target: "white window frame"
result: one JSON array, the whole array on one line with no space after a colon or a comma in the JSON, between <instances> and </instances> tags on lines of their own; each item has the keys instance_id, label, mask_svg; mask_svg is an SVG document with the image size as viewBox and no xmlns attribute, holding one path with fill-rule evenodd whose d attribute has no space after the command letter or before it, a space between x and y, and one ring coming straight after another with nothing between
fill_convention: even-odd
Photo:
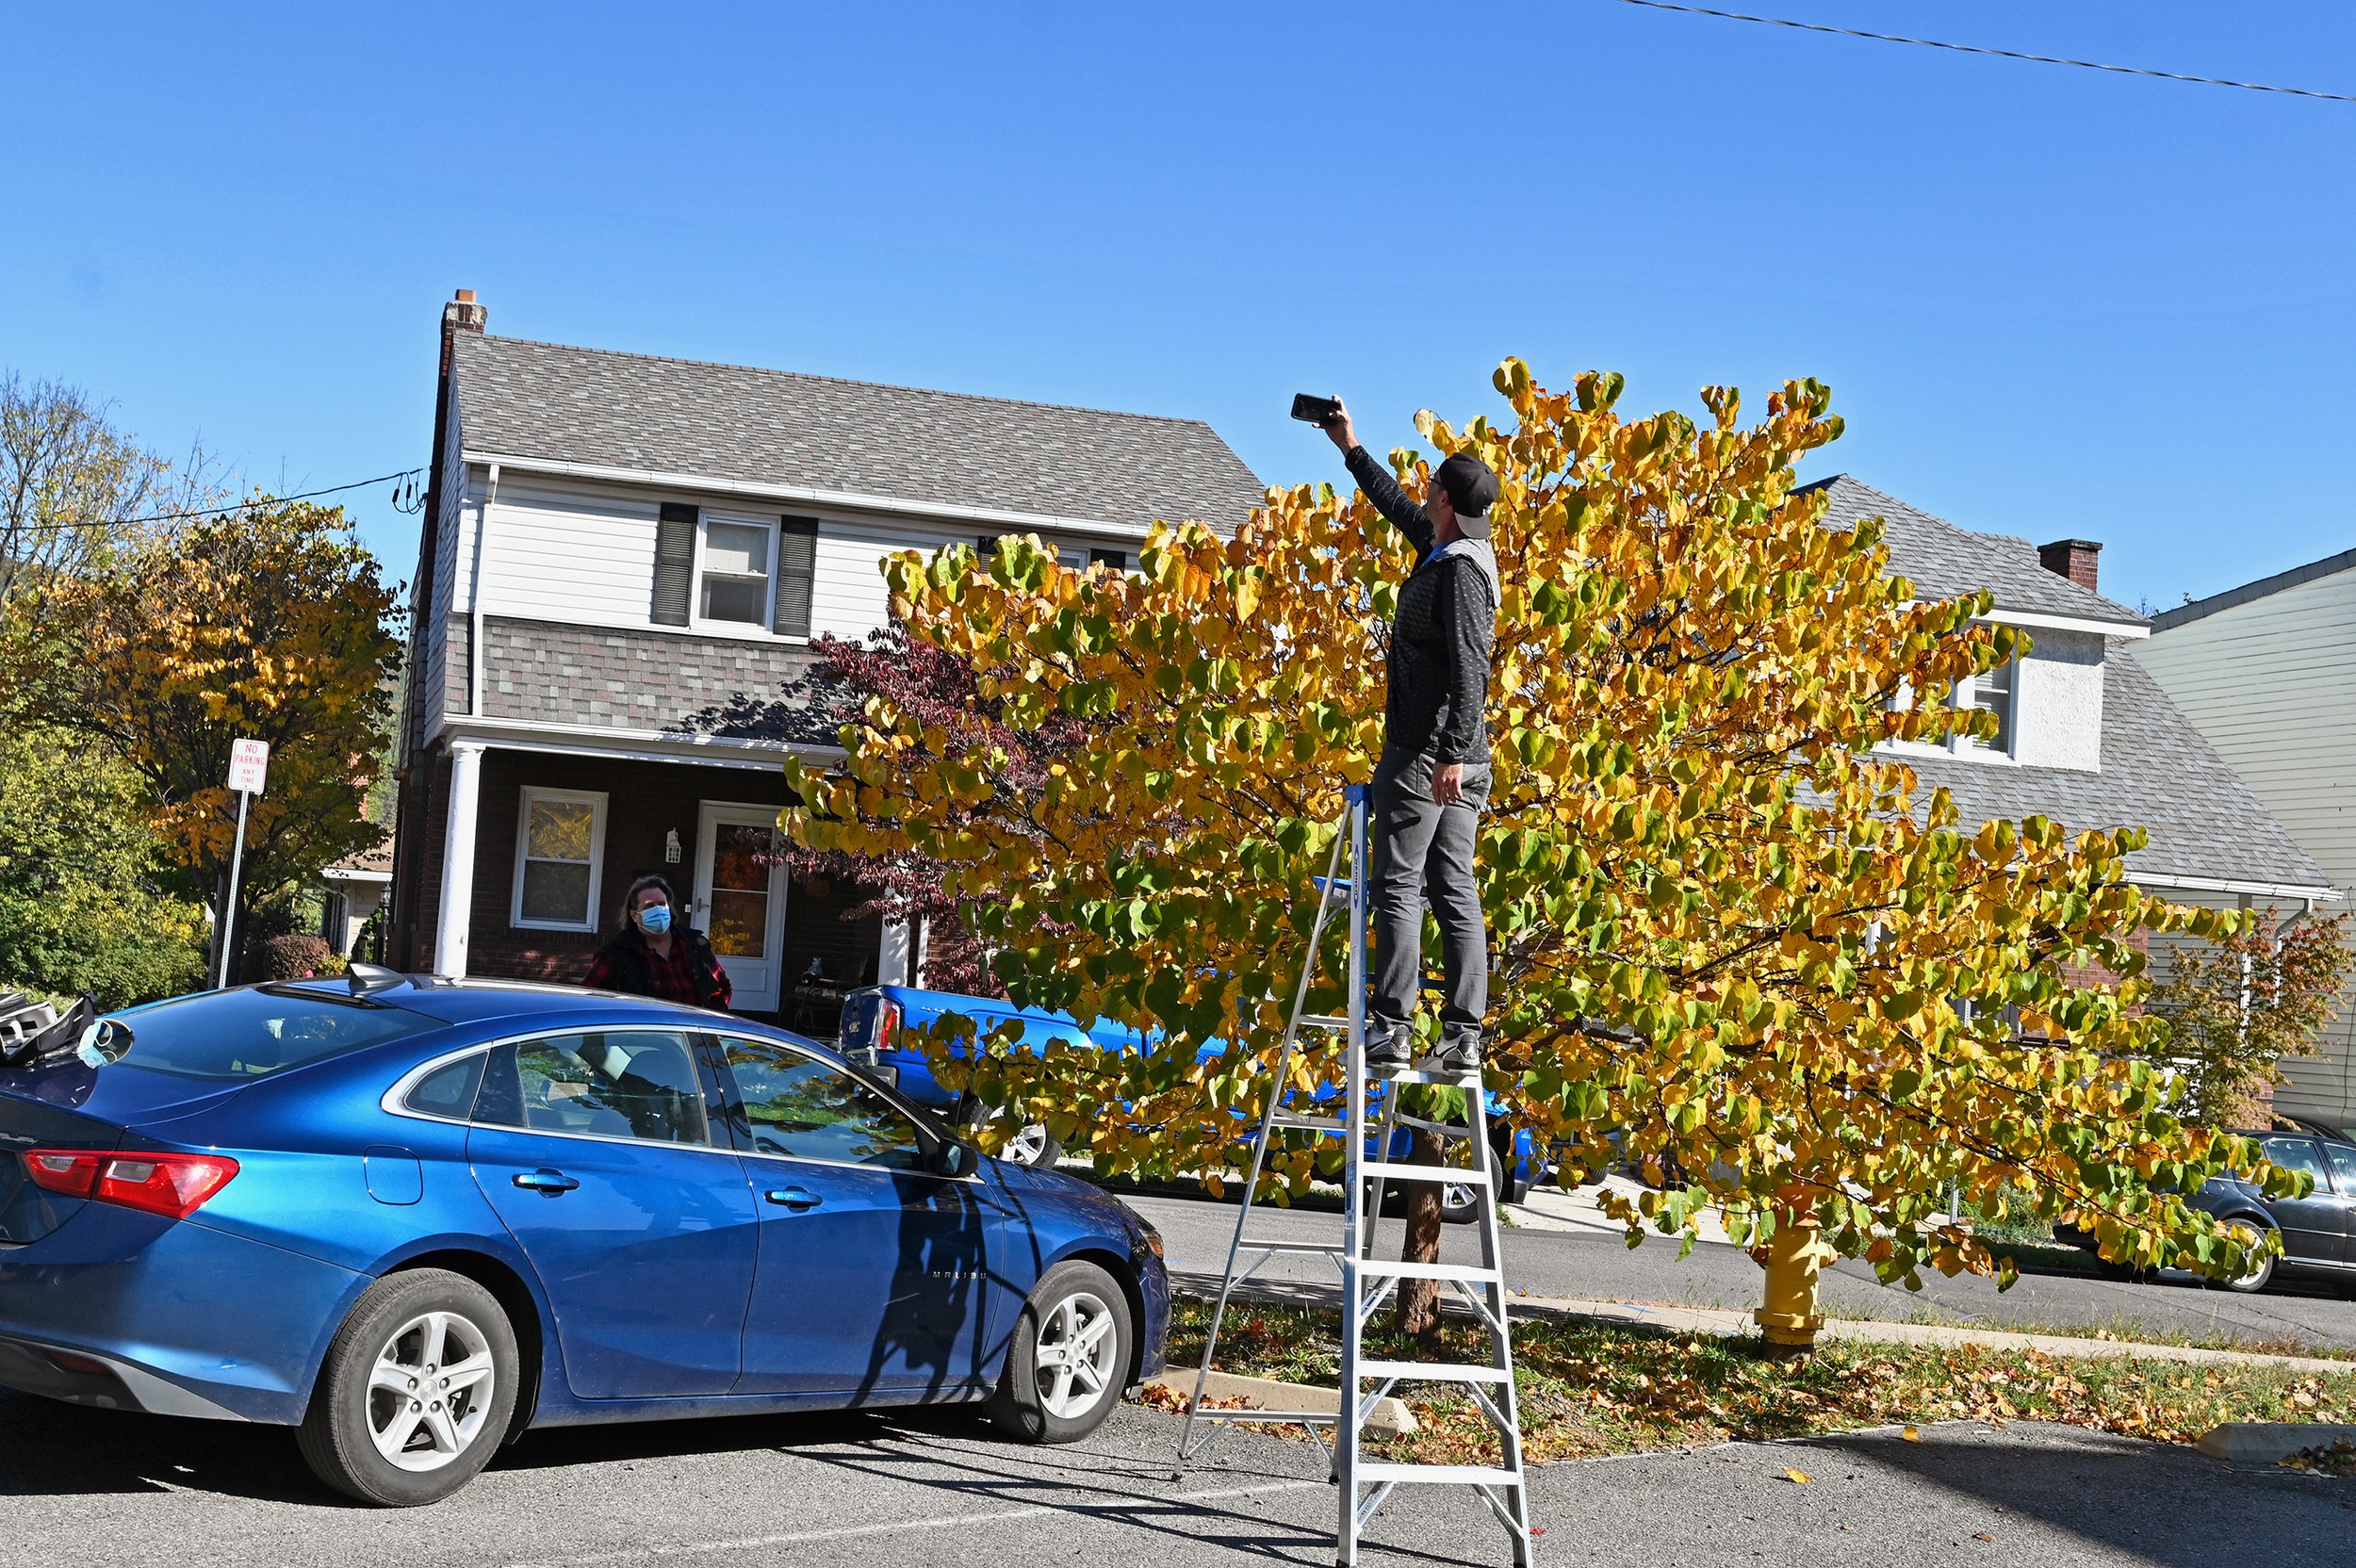
<instances>
[{"instance_id":1,"label":"white window frame","mask_svg":"<svg viewBox=\"0 0 2356 1568\"><path fill-rule=\"evenodd\" d=\"M510 924L512 928L591 933L598 930L608 792L524 786L519 791L516 846L512 882ZM585 919L581 922L558 922L524 917L525 869L529 859L531 809L535 802L591 806L593 812Z\"/></svg>"},{"instance_id":2,"label":"white window frame","mask_svg":"<svg viewBox=\"0 0 2356 1568\"><path fill-rule=\"evenodd\" d=\"M2020 743L2019 716L2021 686L2021 661L2017 652L2002 664L2007 675L2002 716L2004 743L2000 745L1959 734L1951 737L1950 745L1957 754L1989 758L2017 759ZM1983 675L1975 674L1956 685L1955 706L1972 711L1981 710L1978 699Z\"/></svg>"},{"instance_id":3,"label":"white window frame","mask_svg":"<svg viewBox=\"0 0 2356 1568\"><path fill-rule=\"evenodd\" d=\"M701 510L698 516L693 571L690 587L689 629L695 631L744 636L774 637L780 546L778 518L749 514L739 514ZM758 622L707 618L701 610L710 528L715 523L762 530L767 537L767 564L761 616Z\"/></svg>"}]
</instances>

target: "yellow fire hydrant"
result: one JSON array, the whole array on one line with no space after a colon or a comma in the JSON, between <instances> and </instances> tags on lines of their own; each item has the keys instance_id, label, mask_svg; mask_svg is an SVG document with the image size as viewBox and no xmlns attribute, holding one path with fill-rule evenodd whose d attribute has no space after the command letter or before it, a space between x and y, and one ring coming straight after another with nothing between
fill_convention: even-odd
<instances>
[{"instance_id":1,"label":"yellow fire hydrant","mask_svg":"<svg viewBox=\"0 0 2356 1568\"><path fill-rule=\"evenodd\" d=\"M1812 1348L1825 1320L1819 1304L1818 1277L1822 1266L1837 1258L1837 1252L1821 1239L1821 1227L1813 1216L1785 1216L1765 1246L1752 1250L1765 1269L1764 1305L1753 1315L1769 1345L1798 1349Z\"/></svg>"}]
</instances>

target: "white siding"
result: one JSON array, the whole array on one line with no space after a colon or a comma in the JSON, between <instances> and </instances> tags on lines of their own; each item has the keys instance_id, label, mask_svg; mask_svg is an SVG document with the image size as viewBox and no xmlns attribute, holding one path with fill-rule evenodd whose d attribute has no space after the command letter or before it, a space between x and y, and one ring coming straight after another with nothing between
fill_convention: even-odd
<instances>
[{"instance_id":1,"label":"white siding","mask_svg":"<svg viewBox=\"0 0 2356 1568\"><path fill-rule=\"evenodd\" d=\"M2132 651L2289 832L2321 863L2345 900L2356 890L2356 568L2302 583L2156 633ZM2338 1123L2356 1119L2356 986L2330 1029L2326 1059L2285 1062L2294 1086L2277 1102L2284 1108Z\"/></svg>"},{"instance_id":2,"label":"white siding","mask_svg":"<svg viewBox=\"0 0 2356 1568\"><path fill-rule=\"evenodd\" d=\"M854 640L887 624L889 594L880 569L886 556L914 547L928 554L952 542L973 543L986 529L957 531L934 526L883 521L841 521L823 519L818 533L811 619L812 634L828 633Z\"/></svg>"},{"instance_id":3,"label":"white siding","mask_svg":"<svg viewBox=\"0 0 2356 1568\"><path fill-rule=\"evenodd\" d=\"M563 486L532 476L503 472L489 510L483 565L484 612L584 625L644 627L650 624L658 499L621 493Z\"/></svg>"},{"instance_id":4,"label":"white siding","mask_svg":"<svg viewBox=\"0 0 2356 1568\"><path fill-rule=\"evenodd\" d=\"M2105 639L2094 632L2032 631L2032 651L2018 662L2015 702L2015 757L2025 765L2100 771L2101 760Z\"/></svg>"}]
</instances>

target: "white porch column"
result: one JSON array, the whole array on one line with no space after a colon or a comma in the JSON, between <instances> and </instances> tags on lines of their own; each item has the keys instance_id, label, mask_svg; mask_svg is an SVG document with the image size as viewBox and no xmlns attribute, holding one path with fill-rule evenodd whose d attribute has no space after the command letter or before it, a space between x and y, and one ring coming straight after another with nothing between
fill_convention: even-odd
<instances>
[{"instance_id":1,"label":"white porch column","mask_svg":"<svg viewBox=\"0 0 2356 1568\"><path fill-rule=\"evenodd\" d=\"M477 833L477 813L483 744L460 741L451 744L450 792L446 813L446 833L435 931L434 973L462 979L467 972L467 944Z\"/></svg>"},{"instance_id":2,"label":"white porch column","mask_svg":"<svg viewBox=\"0 0 2356 1568\"><path fill-rule=\"evenodd\" d=\"M895 920L883 925L876 973L876 984L903 986L910 984L913 955L912 934L908 923Z\"/></svg>"}]
</instances>

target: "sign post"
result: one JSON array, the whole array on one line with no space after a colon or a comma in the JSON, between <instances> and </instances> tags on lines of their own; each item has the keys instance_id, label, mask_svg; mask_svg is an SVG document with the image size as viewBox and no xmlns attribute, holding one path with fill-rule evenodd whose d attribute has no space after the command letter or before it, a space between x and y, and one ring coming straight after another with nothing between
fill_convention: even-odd
<instances>
[{"instance_id":1,"label":"sign post","mask_svg":"<svg viewBox=\"0 0 2356 1568\"><path fill-rule=\"evenodd\" d=\"M219 933L220 945L217 988L227 988L229 982L229 968L234 946L234 923L248 809L252 797L264 792L270 750L268 742L241 739L234 741L227 785L238 793L238 808L227 894L221 910Z\"/></svg>"}]
</instances>

